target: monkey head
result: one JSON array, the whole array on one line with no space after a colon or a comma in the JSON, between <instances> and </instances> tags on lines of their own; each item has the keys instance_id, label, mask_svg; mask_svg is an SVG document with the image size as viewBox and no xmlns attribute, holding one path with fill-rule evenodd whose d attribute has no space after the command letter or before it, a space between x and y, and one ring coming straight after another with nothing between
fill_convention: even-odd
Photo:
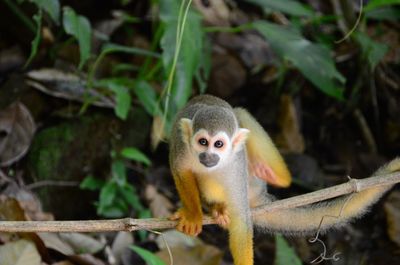
<instances>
[{"instance_id":1,"label":"monkey head","mask_svg":"<svg viewBox=\"0 0 400 265\"><path fill-rule=\"evenodd\" d=\"M196 167L201 171L211 171L222 167L233 161L234 154L242 149L248 134L250 130L239 127L236 118L232 112L223 108L219 108L208 106L199 110L192 119L183 118L180 120L181 134L191 153L195 159L191 161L196 163Z\"/></svg>"}]
</instances>

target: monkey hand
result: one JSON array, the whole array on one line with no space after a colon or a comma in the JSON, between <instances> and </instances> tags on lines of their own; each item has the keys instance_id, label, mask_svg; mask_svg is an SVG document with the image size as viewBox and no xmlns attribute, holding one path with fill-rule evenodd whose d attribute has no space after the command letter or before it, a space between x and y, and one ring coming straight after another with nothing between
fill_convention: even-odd
<instances>
[{"instance_id":1,"label":"monkey hand","mask_svg":"<svg viewBox=\"0 0 400 265\"><path fill-rule=\"evenodd\" d=\"M226 230L230 222L230 218L227 210L225 205L221 204L215 204L212 206L211 213L214 219L217 223L220 226Z\"/></svg>"},{"instance_id":2,"label":"monkey hand","mask_svg":"<svg viewBox=\"0 0 400 265\"><path fill-rule=\"evenodd\" d=\"M179 210L172 215L169 219L172 220L178 220L178 224L176 228L178 231L182 232L191 236L196 236L201 232L202 228L202 213L196 214L194 214L184 208L180 208Z\"/></svg>"}]
</instances>

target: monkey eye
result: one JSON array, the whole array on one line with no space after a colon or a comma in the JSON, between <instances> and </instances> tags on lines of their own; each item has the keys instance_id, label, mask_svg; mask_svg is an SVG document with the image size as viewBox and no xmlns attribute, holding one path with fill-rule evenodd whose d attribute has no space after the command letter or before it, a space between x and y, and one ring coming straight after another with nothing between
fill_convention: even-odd
<instances>
[{"instance_id":1,"label":"monkey eye","mask_svg":"<svg viewBox=\"0 0 400 265\"><path fill-rule=\"evenodd\" d=\"M198 140L198 142L200 145L207 146L208 145L208 141L204 138L202 138Z\"/></svg>"},{"instance_id":2,"label":"monkey eye","mask_svg":"<svg viewBox=\"0 0 400 265\"><path fill-rule=\"evenodd\" d=\"M221 148L224 144L221 140L217 140L214 144L215 147L217 148Z\"/></svg>"}]
</instances>

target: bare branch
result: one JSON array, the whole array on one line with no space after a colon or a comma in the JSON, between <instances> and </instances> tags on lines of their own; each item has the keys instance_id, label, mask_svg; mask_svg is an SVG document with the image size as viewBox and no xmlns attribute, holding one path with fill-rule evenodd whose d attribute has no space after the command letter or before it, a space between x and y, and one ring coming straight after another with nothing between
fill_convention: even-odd
<instances>
[{"instance_id":1,"label":"bare branch","mask_svg":"<svg viewBox=\"0 0 400 265\"><path fill-rule=\"evenodd\" d=\"M0 221L0 232L95 232L118 231L154 230L174 228L178 222L165 219L155 219L157 218L144 219L122 218L124 219L102 220L66 221ZM317 202L347 194L358 192L371 188L381 186L386 186L393 185L400 182L400 172L371 177L363 179L351 179L349 182L328 188L302 195L269 203L265 205L252 209L253 216L264 211L274 211L308 205ZM203 225L215 224L214 220L210 217L205 217L203 221Z\"/></svg>"}]
</instances>

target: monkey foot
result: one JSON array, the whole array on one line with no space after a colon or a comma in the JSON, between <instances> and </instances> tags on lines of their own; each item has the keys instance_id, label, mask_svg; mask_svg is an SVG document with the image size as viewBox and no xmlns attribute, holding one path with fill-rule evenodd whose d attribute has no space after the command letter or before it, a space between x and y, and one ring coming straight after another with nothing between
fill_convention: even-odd
<instances>
[{"instance_id":1,"label":"monkey foot","mask_svg":"<svg viewBox=\"0 0 400 265\"><path fill-rule=\"evenodd\" d=\"M230 218L227 210L225 206L220 204L217 204L212 207L212 211L211 212L214 219L217 223L221 227L226 229L228 226L230 222Z\"/></svg>"},{"instance_id":2,"label":"monkey foot","mask_svg":"<svg viewBox=\"0 0 400 265\"><path fill-rule=\"evenodd\" d=\"M182 232L191 236L197 236L202 230L202 218L201 214L198 216L193 216L193 214L188 214L185 210L181 208L176 212L168 219L173 220L177 220L178 224L176 228L178 231Z\"/></svg>"}]
</instances>

